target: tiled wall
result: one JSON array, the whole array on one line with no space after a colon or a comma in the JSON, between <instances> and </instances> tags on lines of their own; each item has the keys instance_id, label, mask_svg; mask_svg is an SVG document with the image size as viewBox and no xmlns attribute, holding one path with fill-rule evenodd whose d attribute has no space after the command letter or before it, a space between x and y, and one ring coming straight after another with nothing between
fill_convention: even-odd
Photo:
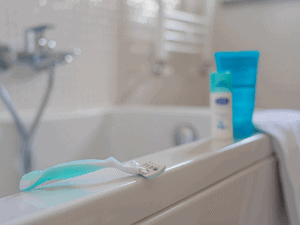
<instances>
[{"instance_id":1,"label":"tiled wall","mask_svg":"<svg viewBox=\"0 0 300 225\"><path fill-rule=\"evenodd\" d=\"M149 12L146 10L156 9L155 1L149 0L141 1L131 0L123 1L123 13L119 32L120 41L119 62L116 95L116 103L121 104L141 104L164 105L191 105L195 106L202 105L208 105L208 77L201 74L201 67L203 62L200 54L191 55L180 53L170 53L168 64L165 71L162 75L157 76L152 72L156 61L158 60L155 56L155 41L157 40L158 20L157 15L153 11ZM203 3L206 1L197 1L203 4L197 4L195 0L186 1L169 1L168 5L173 5L174 9L198 14L202 15L205 10ZM145 5L147 1L150 5Z\"/></svg>"},{"instance_id":2,"label":"tiled wall","mask_svg":"<svg viewBox=\"0 0 300 225\"><path fill-rule=\"evenodd\" d=\"M130 4L140 1L130 0L1 0L0 5L0 42L10 45L15 53L23 50L24 30L31 26L43 24L55 24L56 29L47 32L46 37L57 42L56 50L80 48L83 52L80 56L75 58L72 64L57 67L54 89L48 107L61 108L73 108L96 106L101 106L109 104L128 104L199 105L208 103L208 79L199 75L200 56L171 55L169 73L161 77L153 76L152 71L154 64L154 52L155 26L151 27L150 39L145 41L138 38L131 39L127 37L138 35L127 22L126 13ZM15 102L18 109L29 109L36 108L44 93L47 77L45 73L35 75L30 71L16 66L13 71L0 75L2 80ZM202 8L196 9L190 6L196 4L194 0L180 2L187 2L179 9L201 14ZM6 110L5 106L0 102L0 112ZM144 27L139 31L148 32Z\"/></svg>"},{"instance_id":3,"label":"tiled wall","mask_svg":"<svg viewBox=\"0 0 300 225\"><path fill-rule=\"evenodd\" d=\"M216 24L213 37L214 47L215 51L258 49L261 53L260 57L257 81L256 106L260 108L284 108L300 110L300 105L299 101L300 95L300 75L299 77L300 65L299 47L300 45L300 3L297 1L265 1L261 2L255 2L236 4L225 6L220 5L217 10Z\"/></svg>"},{"instance_id":4,"label":"tiled wall","mask_svg":"<svg viewBox=\"0 0 300 225\"><path fill-rule=\"evenodd\" d=\"M56 50L71 50L78 46L83 53L78 57L76 57L72 64L57 67L54 88L49 104L50 107L60 108L63 107L79 107L110 104L114 95L115 79L116 72L117 36L118 4L117 0L2 0L0 3L0 43L4 43L10 45L14 53L23 50L24 30L28 27L41 24L54 24L56 29L47 32L46 37L57 42ZM15 102L18 109L26 109L36 107L42 97L46 82L47 77L45 73L34 75L29 71L15 67L13 71L1 75L1 78ZM0 111L6 110L3 104L0 102Z\"/></svg>"}]
</instances>

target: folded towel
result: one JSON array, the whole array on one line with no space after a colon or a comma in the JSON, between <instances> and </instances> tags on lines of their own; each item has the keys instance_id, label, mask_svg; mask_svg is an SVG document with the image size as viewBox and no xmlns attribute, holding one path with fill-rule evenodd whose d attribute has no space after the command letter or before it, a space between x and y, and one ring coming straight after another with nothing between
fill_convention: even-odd
<instances>
[{"instance_id":1,"label":"folded towel","mask_svg":"<svg viewBox=\"0 0 300 225\"><path fill-rule=\"evenodd\" d=\"M253 115L253 121L256 128L270 135L271 137L275 153L279 161L279 166L281 181L285 203L287 208L287 211L291 225L300 225L300 111L288 110L266 110L257 112Z\"/></svg>"}]
</instances>

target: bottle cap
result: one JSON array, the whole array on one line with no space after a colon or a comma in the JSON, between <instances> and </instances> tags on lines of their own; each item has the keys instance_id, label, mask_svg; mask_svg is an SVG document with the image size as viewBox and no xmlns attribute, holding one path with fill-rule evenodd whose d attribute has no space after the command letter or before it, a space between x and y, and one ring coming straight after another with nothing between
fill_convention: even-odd
<instances>
[{"instance_id":1,"label":"bottle cap","mask_svg":"<svg viewBox=\"0 0 300 225\"><path fill-rule=\"evenodd\" d=\"M230 72L221 72L223 73L216 72L212 72L210 76L210 92L214 93L221 92L231 92L232 90L232 76Z\"/></svg>"}]
</instances>

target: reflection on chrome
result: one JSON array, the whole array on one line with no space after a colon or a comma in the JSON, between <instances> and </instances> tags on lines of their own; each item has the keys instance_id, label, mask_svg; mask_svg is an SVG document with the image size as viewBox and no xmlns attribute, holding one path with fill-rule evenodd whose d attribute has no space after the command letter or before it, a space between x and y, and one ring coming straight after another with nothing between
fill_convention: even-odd
<instances>
[{"instance_id":1,"label":"reflection on chrome","mask_svg":"<svg viewBox=\"0 0 300 225\"><path fill-rule=\"evenodd\" d=\"M38 41L39 45L41 46L45 46L47 44L47 40L44 38L40 38Z\"/></svg>"},{"instance_id":2,"label":"reflection on chrome","mask_svg":"<svg viewBox=\"0 0 300 225\"><path fill-rule=\"evenodd\" d=\"M67 63L71 63L73 60L73 56L69 54L65 56L65 60Z\"/></svg>"},{"instance_id":3,"label":"reflection on chrome","mask_svg":"<svg viewBox=\"0 0 300 225\"><path fill-rule=\"evenodd\" d=\"M52 49L56 47L56 42L54 40L50 40L48 43L48 47Z\"/></svg>"}]
</instances>

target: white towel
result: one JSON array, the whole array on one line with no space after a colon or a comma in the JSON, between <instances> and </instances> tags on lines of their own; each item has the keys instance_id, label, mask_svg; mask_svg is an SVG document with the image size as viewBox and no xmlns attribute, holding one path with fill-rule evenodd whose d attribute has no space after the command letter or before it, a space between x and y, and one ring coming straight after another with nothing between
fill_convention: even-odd
<instances>
[{"instance_id":1,"label":"white towel","mask_svg":"<svg viewBox=\"0 0 300 225\"><path fill-rule=\"evenodd\" d=\"M272 141L275 153L279 161L279 168L284 197L290 222L291 225L300 225L300 152L300 111L288 110L266 110L257 112L253 116L254 125L260 130L268 134L272 137Z\"/></svg>"}]
</instances>

